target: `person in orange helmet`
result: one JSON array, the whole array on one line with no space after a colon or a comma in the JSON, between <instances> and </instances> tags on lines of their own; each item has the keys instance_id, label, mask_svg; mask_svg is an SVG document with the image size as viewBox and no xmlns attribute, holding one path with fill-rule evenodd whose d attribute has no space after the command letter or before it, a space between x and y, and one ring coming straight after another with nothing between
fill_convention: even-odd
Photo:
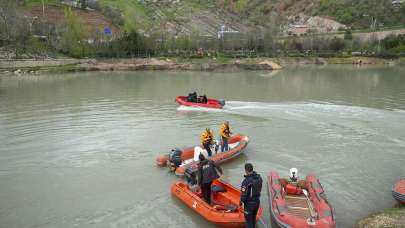
<instances>
[{"instance_id":1,"label":"person in orange helmet","mask_svg":"<svg viewBox=\"0 0 405 228\"><path fill-rule=\"evenodd\" d=\"M213 138L213 132L209 129L211 128L206 128L202 134L201 135L201 142L203 146L204 150L205 148L209 156L212 156L211 145L214 143Z\"/></svg>"},{"instance_id":2,"label":"person in orange helmet","mask_svg":"<svg viewBox=\"0 0 405 228\"><path fill-rule=\"evenodd\" d=\"M231 134L232 134L230 130L229 123L228 121L225 121L222 125L219 133L221 137L221 152L228 151L229 149L228 141L229 139Z\"/></svg>"}]
</instances>

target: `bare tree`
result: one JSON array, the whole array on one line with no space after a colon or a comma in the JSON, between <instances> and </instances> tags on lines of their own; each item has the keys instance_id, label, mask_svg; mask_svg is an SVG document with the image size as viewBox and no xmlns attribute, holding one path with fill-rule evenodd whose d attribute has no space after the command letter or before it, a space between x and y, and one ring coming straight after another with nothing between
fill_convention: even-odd
<instances>
[{"instance_id":1,"label":"bare tree","mask_svg":"<svg viewBox=\"0 0 405 228\"><path fill-rule=\"evenodd\" d=\"M11 30L12 24L14 19L16 15L15 10L16 12L16 5L15 1L5 0L0 0L0 33L1 39L6 41L10 41L12 37Z\"/></svg>"}]
</instances>

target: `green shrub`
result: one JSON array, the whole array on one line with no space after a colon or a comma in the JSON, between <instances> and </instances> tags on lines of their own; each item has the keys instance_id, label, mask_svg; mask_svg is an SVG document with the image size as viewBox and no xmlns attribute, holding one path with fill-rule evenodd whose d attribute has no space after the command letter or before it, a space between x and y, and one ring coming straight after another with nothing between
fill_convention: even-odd
<instances>
[{"instance_id":1,"label":"green shrub","mask_svg":"<svg viewBox=\"0 0 405 228\"><path fill-rule=\"evenodd\" d=\"M65 8L64 13L66 23L65 30L61 34L59 44L59 48L61 52L70 56L80 58L86 56L88 51L88 46L86 38L86 34L84 26L77 15L69 8Z\"/></svg>"},{"instance_id":2,"label":"green shrub","mask_svg":"<svg viewBox=\"0 0 405 228\"><path fill-rule=\"evenodd\" d=\"M47 49L46 43L31 35L27 38L26 45L26 52L30 54L43 55L46 53Z\"/></svg>"}]
</instances>

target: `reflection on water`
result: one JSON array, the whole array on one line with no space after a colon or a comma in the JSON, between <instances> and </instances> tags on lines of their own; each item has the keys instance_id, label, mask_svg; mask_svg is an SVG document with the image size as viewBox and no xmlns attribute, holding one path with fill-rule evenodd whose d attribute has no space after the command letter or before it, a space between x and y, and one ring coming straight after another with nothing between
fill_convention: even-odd
<instances>
[{"instance_id":1,"label":"reflection on water","mask_svg":"<svg viewBox=\"0 0 405 228\"><path fill-rule=\"evenodd\" d=\"M156 154L167 152L174 147L184 147L198 143L201 130L210 125L217 132L222 121L229 120L233 131L246 134L252 138L245 155L234 161L224 165L225 179L238 187L243 177L243 164L249 160L264 177L272 169L285 176L291 166L297 167L301 174L314 173L319 177L335 210L340 227L352 226L360 217L395 204L390 193L391 184L404 175L405 126L405 78L401 73L404 69L397 67L380 67L358 68L350 66L328 66L324 67L300 67L273 72L127 72L89 73L12 77L0 77L0 180L0 220L4 227L186 227L211 227L207 222L170 196L169 187L176 179L168 171L154 166ZM188 93L193 90L228 101L223 111L176 106L174 99L176 95ZM263 188L264 221L269 224L267 197Z\"/></svg>"}]
</instances>

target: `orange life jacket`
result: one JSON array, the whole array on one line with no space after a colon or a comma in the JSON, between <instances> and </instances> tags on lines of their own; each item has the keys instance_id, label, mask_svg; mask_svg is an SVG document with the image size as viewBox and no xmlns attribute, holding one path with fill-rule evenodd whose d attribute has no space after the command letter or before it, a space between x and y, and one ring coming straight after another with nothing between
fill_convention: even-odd
<instances>
[{"instance_id":1,"label":"orange life jacket","mask_svg":"<svg viewBox=\"0 0 405 228\"><path fill-rule=\"evenodd\" d=\"M223 124L222 125L220 129L220 135L225 138L229 138L230 136L230 129L229 125Z\"/></svg>"}]
</instances>

